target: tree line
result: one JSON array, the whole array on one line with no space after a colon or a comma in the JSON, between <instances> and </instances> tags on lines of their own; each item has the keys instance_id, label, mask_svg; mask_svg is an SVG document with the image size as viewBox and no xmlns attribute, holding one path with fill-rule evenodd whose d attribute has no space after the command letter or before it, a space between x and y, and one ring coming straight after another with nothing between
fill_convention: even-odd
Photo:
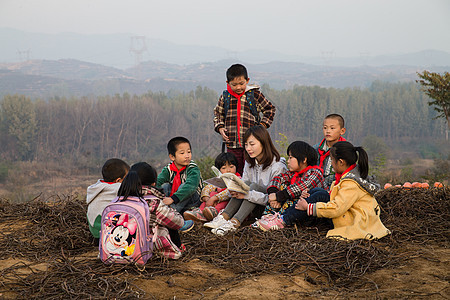
<instances>
[{"instance_id":1,"label":"tree line","mask_svg":"<svg viewBox=\"0 0 450 300\"><path fill-rule=\"evenodd\" d=\"M166 156L166 143L173 136L182 135L189 138L197 155L216 155L220 149L220 136L213 130L213 110L219 95L213 90L200 86L188 93L170 92L166 94L149 92L141 95L126 94L111 96L71 98L31 99L21 95L5 95L0 103L0 158L8 161L47 160L64 158L79 159L88 157L102 160L112 157L119 157L131 160L150 160ZM446 126L442 120L434 120L436 113L428 104L428 98L416 83L399 83L395 84L376 81L368 89L354 88L339 89L314 86L296 86L288 90L275 90L266 85L261 86L263 92L275 105L277 109L274 122L270 129L273 139L277 140L281 132L289 141L302 140L315 144L323 138L321 129L323 118L329 113L338 113L345 117L347 132L345 137L359 145L367 136L376 136L391 145L402 139L409 138L420 140L444 138Z\"/></svg>"}]
</instances>

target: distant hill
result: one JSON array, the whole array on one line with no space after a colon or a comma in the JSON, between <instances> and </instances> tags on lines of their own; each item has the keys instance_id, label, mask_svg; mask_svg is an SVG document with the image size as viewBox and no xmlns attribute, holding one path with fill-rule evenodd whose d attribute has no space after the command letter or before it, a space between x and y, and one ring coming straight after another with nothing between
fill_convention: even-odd
<instances>
[{"instance_id":1,"label":"distant hill","mask_svg":"<svg viewBox=\"0 0 450 300\"><path fill-rule=\"evenodd\" d=\"M142 61L159 61L171 64L187 65L225 60L240 61L252 64L262 64L274 61L293 62L315 65L356 67L365 65L372 66L398 65L417 66L430 68L436 66L450 66L450 53L433 50L392 55L373 56L368 52L362 53L357 57L337 57L332 53L320 53L315 57L306 57L295 55L287 55L279 52L256 49L237 52L218 47L210 47L191 45L181 45L158 39L144 38L146 51L141 39L131 44L132 34L120 33L121 34L88 35L69 33L52 34L32 33L9 28L0 28L0 40L4 42L0 48L0 63L9 63L33 59L44 60L57 60L69 58L117 68L124 70L136 65L136 55L132 50L141 50Z\"/></svg>"},{"instance_id":2,"label":"distant hill","mask_svg":"<svg viewBox=\"0 0 450 300\"><path fill-rule=\"evenodd\" d=\"M146 61L135 67L122 70L117 68L71 59L59 60L33 60L17 63L6 63L0 64L0 96L7 94L23 94L33 97L47 98L54 96L65 96L112 95L118 93L142 94L150 90L155 92L182 91L192 91L198 86L203 86L220 92L225 86L225 70L236 61L224 60L208 63L199 63L187 65L170 64L157 61ZM350 87L369 87L373 81L378 80L392 82L407 82L417 79L416 72L424 69L412 66L396 65L377 67L366 66L354 67L322 66L291 62L272 62L261 64L254 64L246 63L252 83L266 84L275 89L288 89L296 85L315 85L325 87L343 88ZM445 67L435 67L432 71L443 72L449 69Z\"/></svg>"}]
</instances>

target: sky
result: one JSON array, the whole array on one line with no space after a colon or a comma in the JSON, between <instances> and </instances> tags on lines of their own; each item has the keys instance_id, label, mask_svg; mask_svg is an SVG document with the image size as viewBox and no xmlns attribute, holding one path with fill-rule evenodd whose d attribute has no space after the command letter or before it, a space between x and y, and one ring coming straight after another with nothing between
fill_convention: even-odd
<instances>
[{"instance_id":1,"label":"sky","mask_svg":"<svg viewBox=\"0 0 450 300\"><path fill-rule=\"evenodd\" d=\"M0 27L12 28L30 32L47 33L53 34L67 32L86 34L102 34L125 33L170 41L177 44L190 45L216 46L239 52L245 50L259 49L301 56L320 56L325 54L343 57L366 55L400 54L432 49L450 52L450 0L444 0L239 0L218 1L214 0L65 0L0 0Z\"/></svg>"}]
</instances>

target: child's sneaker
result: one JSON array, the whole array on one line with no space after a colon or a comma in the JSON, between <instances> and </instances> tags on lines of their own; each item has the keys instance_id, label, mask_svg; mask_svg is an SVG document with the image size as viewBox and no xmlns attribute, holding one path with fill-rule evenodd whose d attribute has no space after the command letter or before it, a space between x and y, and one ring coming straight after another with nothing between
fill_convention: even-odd
<instances>
[{"instance_id":1,"label":"child's sneaker","mask_svg":"<svg viewBox=\"0 0 450 300\"><path fill-rule=\"evenodd\" d=\"M194 222L191 220L185 220L184 225L181 227L179 231L182 232L187 232L191 230L194 226Z\"/></svg>"},{"instance_id":2,"label":"child's sneaker","mask_svg":"<svg viewBox=\"0 0 450 300\"><path fill-rule=\"evenodd\" d=\"M214 219L218 214L218 213L217 209L211 206L210 206L203 208L203 216L207 219L205 220L210 221Z\"/></svg>"},{"instance_id":3,"label":"child's sneaker","mask_svg":"<svg viewBox=\"0 0 450 300\"><path fill-rule=\"evenodd\" d=\"M250 225L251 227L255 228L259 228L260 226L259 227L259 222L262 220L270 220L274 218L275 218L275 214L265 214L267 215L262 215L260 219L256 219L255 222Z\"/></svg>"},{"instance_id":4,"label":"child's sneaker","mask_svg":"<svg viewBox=\"0 0 450 300\"><path fill-rule=\"evenodd\" d=\"M221 226L217 228L211 230L211 232L217 235L222 236L232 231L236 231L238 227L238 224L237 224L231 220L229 220Z\"/></svg>"},{"instance_id":5,"label":"child's sneaker","mask_svg":"<svg viewBox=\"0 0 450 300\"><path fill-rule=\"evenodd\" d=\"M194 208L193 210L189 211L185 211L183 214L184 219L186 220L190 220L200 222L204 222L208 221L202 213L203 212L199 209L201 208Z\"/></svg>"},{"instance_id":6,"label":"child's sneaker","mask_svg":"<svg viewBox=\"0 0 450 300\"><path fill-rule=\"evenodd\" d=\"M274 217L269 217L263 218L258 221L258 227L264 231L281 229L285 227L285 224L281 216L277 213L272 216Z\"/></svg>"},{"instance_id":7,"label":"child's sneaker","mask_svg":"<svg viewBox=\"0 0 450 300\"><path fill-rule=\"evenodd\" d=\"M222 215L223 214L219 214L211 221L204 224L205 227L213 229L217 228L221 226L227 222Z\"/></svg>"}]
</instances>

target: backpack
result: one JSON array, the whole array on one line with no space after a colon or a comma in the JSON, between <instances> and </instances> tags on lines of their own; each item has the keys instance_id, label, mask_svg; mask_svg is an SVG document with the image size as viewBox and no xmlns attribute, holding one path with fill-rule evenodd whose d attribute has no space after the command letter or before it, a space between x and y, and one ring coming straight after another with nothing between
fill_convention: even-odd
<instances>
[{"instance_id":1,"label":"backpack","mask_svg":"<svg viewBox=\"0 0 450 300\"><path fill-rule=\"evenodd\" d=\"M109 203L103 211L101 221L101 226L99 246L100 258L104 263L128 263L135 262L143 266L152 256L153 242L149 233L149 208L147 203L143 198L129 196L125 201L122 196L116 198Z\"/></svg>"},{"instance_id":2,"label":"backpack","mask_svg":"<svg viewBox=\"0 0 450 300\"><path fill-rule=\"evenodd\" d=\"M255 118L256 123L259 124L261 120L260 114L258 113L256 105L254 103L255 98L254 97L254 90L252 89L246 92L245 93L246 97L246 101L248 102L252 114ZM231 94L226 90L223 91L224 111L224 116L226 117L230 104L231 98Z\"/></svg>"}]
</instances>

